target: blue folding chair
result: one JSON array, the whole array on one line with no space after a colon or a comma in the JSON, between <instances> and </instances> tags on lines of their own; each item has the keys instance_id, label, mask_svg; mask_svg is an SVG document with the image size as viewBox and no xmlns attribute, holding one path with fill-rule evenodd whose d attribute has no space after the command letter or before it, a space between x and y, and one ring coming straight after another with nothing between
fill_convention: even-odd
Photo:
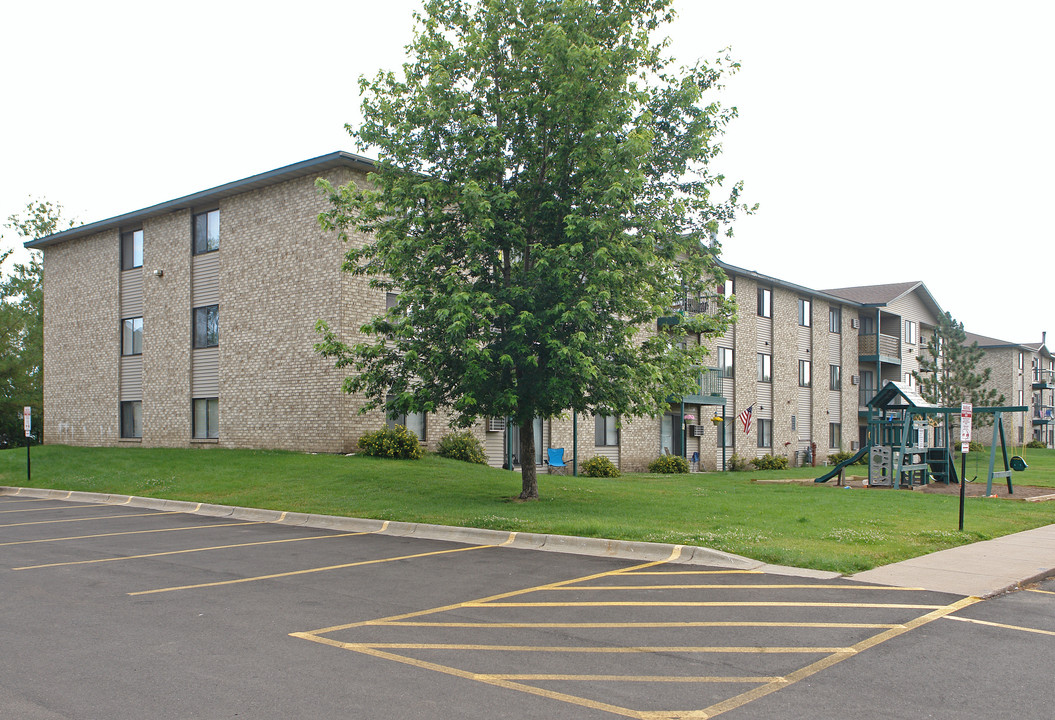
<instances>
[{"instance_id":1,"label":"blue folding chair","mask_svg":"<svg viewBox=\"0 0 1055 720\"><path fill-rule=\"evenodd\" d=\"M697 472L699 468L699 452L693 452L691 458L691 472Z\"/></svg>"},{"instance_id":2,"label":"blue folding chair","mask_svg":"<svg viewBox=\"0 0 1055 720\"><path fill-rule=\"evenodd\" d=\"M564 448L547 448L548 461L549 467L560 468L567 467L563 460Z\"/></svg>"}]
</instances>

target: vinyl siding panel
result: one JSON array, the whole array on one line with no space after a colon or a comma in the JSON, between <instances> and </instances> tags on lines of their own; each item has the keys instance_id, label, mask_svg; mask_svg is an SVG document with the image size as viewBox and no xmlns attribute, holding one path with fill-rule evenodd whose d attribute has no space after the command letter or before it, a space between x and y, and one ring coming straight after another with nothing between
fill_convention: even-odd
<instances>
[{"instance_id":1,"label":"vinyl siding panel","mask_svg":"<svg viewBox=\"0 0 1055 720\"><path fill-rule=\"evenodd\" d=\"M120 379L119 384L119 397L120 401L142 400L143 376L143 355L132 355L130 356L121 356L119 364Z\"/></svg>"},{"instance_id":2,"label":"vinyl siding panel","mask_svg":"<svg viewBox=\"0 0 1055 720\"><path fill-rule=\"evenodd\" d=\"M191 285L192 301L192 307L200 307L219 303L219 283L220 251L194 256L192 257L191 270L192 281Z\"/></svg>"},{"instance_id":3,"label":"vinyl siding panel","mask_svg":"<svg viewBox=\"0 0 1055 720\"><path fill-rule=\"evenodd\" d=\"M219 397L219 347L213 347L196 349L192 350L192 365L191 394L192 398Z\"/></svg>"},{"instance_id":4,"label":"vinyl siding panel","mask_svg":"<svg viewBox=\"0 0 1055 720\"><path fill-rule=\"evenodd\" d=\"M121 318L143 317L143 271L141 267L120 272L120 295L119 304Z\"/></svg>"}]
</instances>

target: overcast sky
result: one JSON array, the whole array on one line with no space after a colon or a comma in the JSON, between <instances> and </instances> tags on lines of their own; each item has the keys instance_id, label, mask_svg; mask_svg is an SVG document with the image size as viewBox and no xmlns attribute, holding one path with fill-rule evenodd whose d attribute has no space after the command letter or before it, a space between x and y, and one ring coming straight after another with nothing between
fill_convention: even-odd
<instances>
[{"instance_id":1,"label":"overcast sky","mask_svg":"<svg viewBox=\"0 0 1055 720\"><path fill-rule=\"evenodd\" d=\"M1055 192L1052 74L1055 69L1055 2L823 2L674 0L681 17L667 29L675 55L687 63L716 56L728 45L743 69L729 80L723 101L741 113L727 134L720 168L730 178L744 180L746 201L761 204L757 215L739 221L722 254L728 263L817 289L922 280L939 303L971 331L1015 342L1037 342L1050 325L1055 231L1048 217ZM29 195L58 201L83 223L99 220L337 150L357 151L343 126L358 119L358 76L400 67L418 0L301 0L297 3L60 1L3 2L0 8L0 219L20 210ZM4 247L18 239L5 230Z\"/></svg>"}]
</instances>

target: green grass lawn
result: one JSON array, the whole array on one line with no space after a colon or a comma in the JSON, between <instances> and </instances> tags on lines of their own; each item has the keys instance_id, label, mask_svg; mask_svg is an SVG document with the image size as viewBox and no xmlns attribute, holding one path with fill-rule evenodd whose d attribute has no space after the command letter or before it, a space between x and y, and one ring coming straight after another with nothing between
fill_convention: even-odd
<instances>
[{"instance_id":1,"label":"green grass lawn","mask_svg":"<svg viewBox=\"0 0 1055 720\"><path fill-rule=\"evenodd\" d=\"M294 511L531 532L702 545L774 563L849 573L966 543L1055 523L1055 502L1037 503L967 499L965 533L957 531L958 497L880 489L842 489L827 485L768 484L752 482L763 478L816 477L817 468L800 468L782 471L677 475L630 474L614 479L540 475L541 501L525 503L514 500L520 489L520 474L428 456L422 461L396 461L362 457L216 449L75 448L51 445L32 448L33 486L196 501ZM1055 451L1030 450L1025 457L1031 468L1014 476L1017 484L1055 486ZM0 485L25 485L25 449L0 451ZM978 454L983 481L989 455ZM973 474L974 453L968 461L968 477Z\"/></svg>"}]
</instances>

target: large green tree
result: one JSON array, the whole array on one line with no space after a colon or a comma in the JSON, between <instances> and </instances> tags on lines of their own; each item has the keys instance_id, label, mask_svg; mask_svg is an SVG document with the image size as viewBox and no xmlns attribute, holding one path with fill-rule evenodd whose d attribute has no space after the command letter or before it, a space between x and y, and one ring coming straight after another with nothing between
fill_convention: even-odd
<instances>
[{"instance_id":1,"label":"large green tree","mask_svg":"<svg viewBox=\"0 0 1055 720\"><path fill-rule=\"evenodd\" d=\"M674 15L668 0L425 0L401 75L385 72L361 80L363 124L349 130L360 148L379 157L367 186L321 184L333 203L320 222L354 242L344 269L371 279L373 287L399 293L397 306L363 326L368 341L348 345L321 322L319 351L354 371L343 386L392 413L448 408L463 426L482 416L509 417L521 429L522 499L537 498L533 419L557 417L568 410L634 416L655 415L668 405L668 397L693 392L704 350L693 340L725 331L732 309L714 291L724 278L714 261L719 249L717 239L741 209L739 184L732 184L720 201L711 196L724 179L709 167L719 150L718 138L735 113L710 98L724 74L738 67L727 59L677 68L654 36ZM686 290L709 296L713 313L691 317L668 332L656 333L656 322Z\"/></svg>"},{"instance_id":2,"label":"large green tree","mask_svg":"<svg viewBox=\"0 0 1055 720\"><path fill-rule=\"evenodd\" d=\"M979 347L976 341L968 346L966 333L962 324L946 312L939 320L938 325L928 341L925 352L919 355L919 370L913 372L922 396L930 402L946 407L957 407L963 402L971 402L975 407L1000 406L1005 402L1004 396L989 386L991 368L978 369L978 365L985 356L984 350ZM982 425L992 423L992 415L975 415L975 424Z\"/></svg>"},{"instance_id":3,"label":"large green tree","mask_svg":"<svg viewBox=\"0 0 1055 720\"><path fill-rule=\"evenodd\" d=\"M0 255L0 269L5 270L0 282L0 447L25 442L21 419L22 408L27 405L33 408L34 425L38 435L43 422L43 270L39 253L33 252L26 263L15 263L8 269L4 267L12 252L9 248ZM40 238L73 226L74 222L62 220L62 205L43 199L30 199L21 213L12 214L4 225L24 241Z\"/></svg>"}]
</instances>

